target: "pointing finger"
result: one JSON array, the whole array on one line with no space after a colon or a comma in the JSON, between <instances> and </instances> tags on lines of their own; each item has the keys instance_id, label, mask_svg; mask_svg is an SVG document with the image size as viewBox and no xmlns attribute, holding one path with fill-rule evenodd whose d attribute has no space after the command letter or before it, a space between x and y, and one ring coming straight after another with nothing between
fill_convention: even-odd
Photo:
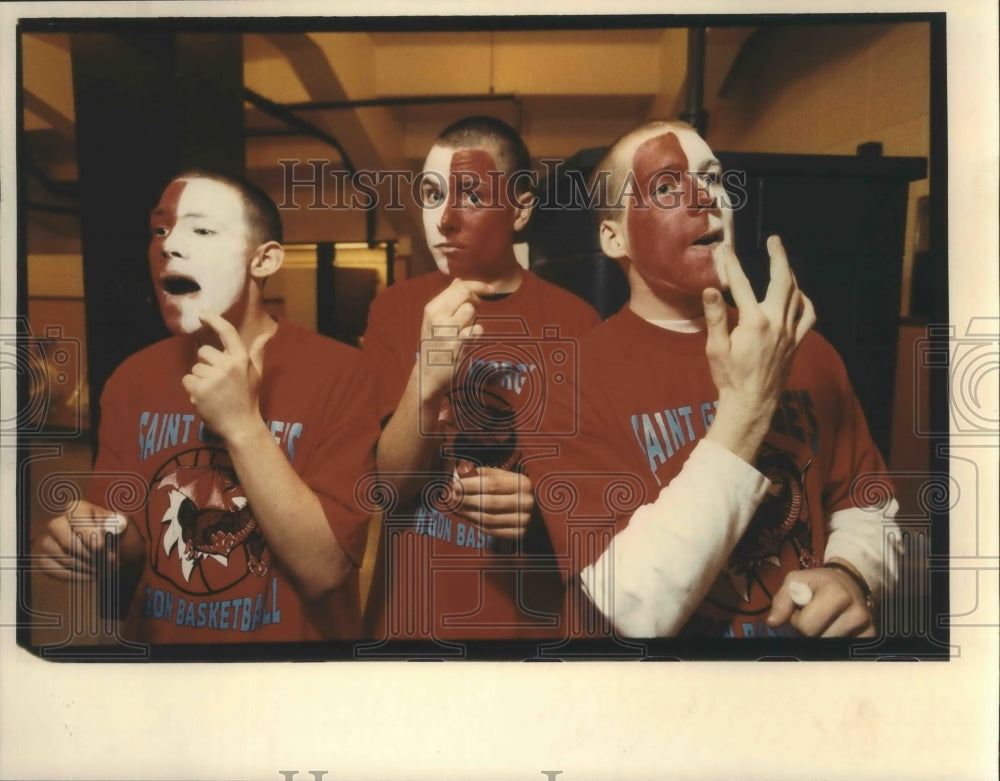
<instances>
[{"instance_id":1,"label":"pointing finger","mask_svg":"<svg viewBox=\"0 0 1000 781\"><path fill-rule=\"evenodd\" d=\"M218 335L223 347L227 352L234 353L242 352L244 348L235 327L221 316L217 314L204 310L199 315L200 320L207 325Z\"/></svg>"},{"instance_id":2,"label":"pointing finger","mask_svg":"<svg viewBox=\"0 0 1000 781\"><path fill-rule=\"evenodd\" d=\"M718 249L722 255L731 294L738 309L742 311L746 311L756 306L757 301L751 286L733 249L729 245Z\"/></svg>"},{"instance_id":3,"label":"pointing finger","mask_svg":"<svg viewBox=\"0 0 1000 781\"><path fill-rule=\"evenodd\" d=\"M774 308L776 314L780 313L783 319L789 308L795 286L794 278L792 274L782 242L776 234L767 238L767 248L770 260L770 279L763 304Z\"/></svg>"},{"instance_id":4,"label":"pointing finger","mask_svg":"<svg viewBox=\"0 0 1000 781\"><path fill-rule=\"evenodd\" d=\"M796 344L800 343L807 333L815 325L816 319L815 309L810 299L802 293L802 310L801 315L797 324L795 334Z\"/></svg>"},{"instance_id":5,"label":"pointing finger","mask_svg":"<svg viewBox=\"0 0 1000 781\"><path fill-rule=\"evenodd\" d=\"M702 293L706 321L707 337L706 352L711 355L723 355L729 352L729 331L727 319L727 309L719 291L709 288Z\"/></svg>"}]
</instances>

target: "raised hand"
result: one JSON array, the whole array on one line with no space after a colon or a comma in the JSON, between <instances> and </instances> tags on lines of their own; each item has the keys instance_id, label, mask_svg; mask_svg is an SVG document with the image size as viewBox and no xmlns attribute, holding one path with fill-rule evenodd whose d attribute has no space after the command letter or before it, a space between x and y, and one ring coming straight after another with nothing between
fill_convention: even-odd
<instances>
[{"instance_id":1,"label":"raised hand","mask_svg":"<svg viewBox=\"0 0 1000 781\"><path fill-rule=\"evenodd\" d=\"M738 324L730 333L727 317L727 309L718 290L708 288L703 295L708 335L706 349L713 380L719 392L719 410L708 436L750 462L754 456L770 420L789 373L796 348L815 323L815 313L811 302L798 288L779 237L770 236L767 243L770 259L770 281L763 301L758 302L733 250L724 246L726 275L738 312Z\"/></svg>"},{"instance_id":2,"label":"raised hand","mask_svg":"<svg viewBox=\"0 0 1000 781\"><path fill-rule=\"evenodd\" d=\"M463 343L478 338L482 333L482 327L473 323L480 297L494 293L494 288L486 283L455 278L449 286L425 305L421 331L420 354L420 398L425 401L440 396L449 389L453 371L459 360L458 355Z\"/></svg>"},{"instance_id":3,"label":"raised hand","mask_svg":"<svg viewBox=\"0 0 1000 781\"><path fill-rule=\"evenodd\" d=\"M260 421L258 398L264 347L272 334L263 334L256 338L249 350L245 348L235 327L222 317L213 313L203 312L198 317L217 334L222 345L222 351L211 345L201 345L197 354L199 361L182 380L182 384L205 423L217 434L226 440Z\"/></svg>"}]
</instances>

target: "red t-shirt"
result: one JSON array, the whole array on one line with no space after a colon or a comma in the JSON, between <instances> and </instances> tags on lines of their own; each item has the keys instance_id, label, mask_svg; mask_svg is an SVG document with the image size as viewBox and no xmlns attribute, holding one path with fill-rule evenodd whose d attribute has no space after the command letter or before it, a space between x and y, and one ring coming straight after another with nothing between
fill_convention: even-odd
<instances>
[{"instance_id":1,"label":"red t-shirt","mask_svg":"<svg viewBox=\"0 0 1000 781\"><path fill-rule=\"evenodd\" d=\"M624 528L637 507L653 502L682 468L688 456L713 421L718 396L705 354L706 332L677 333L646 322L627 307L581 341L579 395L559 398L560 415L580 421L580 434L561 443L559 457L529 464L537 497L561 566L575 574L601 557L615 533ZM751 636L770 635L765 623L772 597L790 570L820 565L825 547L825 521L835 510L867 504L852 493L852 482L859 475L886 473L838 354L820 335L811 332L801 344L755 467L773 483L705 600L697 609L681 634Z\"/></svg>"},{"instance_id":2,"label":"red t-shirt","mask_svg":"<svg viewBox=\"0 0 1000 781\"><path fill-rule=\"evenodd\" d=\"M600 320L586 302L526 271L521 284L514 293L478 304L477 319L485 333L460 353L451 393L443 404L450 406L454 424L444 424L443 466L428 465L428 483L417 506L388 509L366 617L366 633L375 638L454 639L536 637L559 632L557 619L562 599L562 580L554 569L542 522L536 517L520 545L495 539L436 499L435 488L448 486L456 457L502 468L519 469L532 459L551 452L554 442L572 432L552 429L549 398L555 386L575 384L577 339ZM372 303L363 346L378 382L378 409L385 420L397 407L417 358L424 306L452 282L448 276L435 271L390 287Z\"/></svg>"},{"instance_id":3,"label":"red t-shirt","mask_svg":"<svg viewBox=\"0 0 1000 781\"><path fill-rule=\"evenodd\" d=\"M197 361L193 339L176 335L130 356L111 376L102 395L98 455L89 500L132 518L146 545L144 568L125 622L125 637L149 643L233 643L357 638L361 633L357 569L328 599L306 604L268 547L223 445L204 425L180 381ZM265 348L259 400L261 414L297 474L318 496L338 543L358 567L364 554L368 516L355 497L361 476L374 471L373 447L378 435L378 423L370 403L371 379L360 351L283 321Z\"/></svg>"}]
</instances>

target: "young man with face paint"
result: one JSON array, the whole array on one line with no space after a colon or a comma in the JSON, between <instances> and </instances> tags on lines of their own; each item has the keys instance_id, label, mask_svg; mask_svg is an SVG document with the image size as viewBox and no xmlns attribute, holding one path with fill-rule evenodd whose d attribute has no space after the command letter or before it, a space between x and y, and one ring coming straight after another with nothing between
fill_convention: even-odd
<instances>
[{"instance_id":1,"label":"young man with face paint","mask_svg":"<svg viewBox=\"0 0 1000 781\"><path fill-rule=\"evenodd\" d=\"M283 265L281 218L269 197L248 182L222 173L193 171L171 180L151 213L149 264L163 320L174 335L131 356L111 375L102 394L98 457L87 500L52 521L37 548L52 576L67 580L89 579L108 564L143 568L125 623L124 637L148 643L228 643L357 638L361 630L357 571L363 556L368 518L356 504L355 489L360 477L373 469L378 423L368 401L372 386L359 351L267 315L263 305L263 283Z\"/></svg>"},{"instance_id":2,"label":"young man with face paint","mask_svg":"<svg viewBox=\"0 0 1000 781\"><path fill-rule=\"evenodd\" d=\"M375 638L464 639L537 636L553 630L562 595L561 579L550 570L543 524L536 514L531 482L521 466L550 446L546 402L554 377L564 378L573 366L557 367L551 358L575 353L575 339L598 322L598 315L585 302L523 269L514 257L514 235L526 225L532 208L530 156L514 129L492 118L472 117L453 124L438 137L427 156L419 187L426 241L439 270L392 286L373 302L363 345L379 383L378 407L385 426L376 452L380 477L393 494L367 612L370 633Z\"/></svg>"},{"instance_id":3,"label":"young man with face paint","mask_svg":"<svg viewBox=\"0 0 1000 781\"><path fill-rule=\"evenodd\" d=\"M632 288L628 305L580 342L579 435L562 444L559 459L529 464L553 543L571 575L568 612L571 634L616 633L628 636L870 636L875 633L873 607L897 563L883 560L883 538L895 511L894 499L869 508L862 499L886 493L885 469L838 355L822 337L810 332L814 319L811 303L797 288L778 236L768 238L771 279L763 301L758 302L731 248L733 218L720 182L721 168L709 146L685 123L650 123L618 139L594 171L601 249L624 265ZM548 487L566 479L574 483L573 502L547 501ZM728 287L737 307L728 311L719 291Z\"/></svg>"}]
</instances>

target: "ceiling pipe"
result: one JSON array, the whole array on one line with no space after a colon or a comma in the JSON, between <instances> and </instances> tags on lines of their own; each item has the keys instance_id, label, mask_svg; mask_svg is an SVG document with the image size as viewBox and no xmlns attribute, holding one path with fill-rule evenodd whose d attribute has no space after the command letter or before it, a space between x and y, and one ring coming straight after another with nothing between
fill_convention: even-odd
<instances>
[{"instance_id":1,"label":"ceiling pipe","mask_svg":"<svg viewBox=\"0 0 1000 781\"><path fill-rule=\"evenodd\" d=\"M281 121L293 129L303 134L317 139L333 147L340 156L342 164L349 176L354 177L357 172L346 151L335 137L313 124L296 115L287 104L279 104L244 86L244 98L250 104ZM376 246L376 209L374 205L365 210L366 232L366 241L369 247Z\"/></svg>"},{"instance_id":2,"label":"ceiling pipe","mask_svg":"<svg viewBox=\"0 0 1000 781\"><path fill-rule=\"evenodd\" d=\"M40 182L46 191L55 196L73 199L79 199L77 182L58 182L50 178L46 172L28 155L24 154L22 158L26 172L34 176L36 180Z\"/></svg>"},{"instance_id":3,"label":"ceiling pipe","mask_svg":"<svg viewBox=\"0 0 1000 781\"><path fill-rule=\"evenodd\" d=\"M290 127L306 135L320 140L336 149L340 156L345 169L352 176L357 173L347 153L336 138L315 125L297 116L289 105L276 103L248 88L244 88L244 95L246 100L260 110L280 120Z\"/></svg>"},{"instance_id":4,"label":"ceiling pipe","mask_svg":"<svg viewBox=\"0 0 1000 781\"><path fill-rule=\"evenodd\" d=\"M310 101L282 104L284 108L296 111L341 110L376 107L382 107L416 105L429 105L451 103L468 103L498 101L514 102L520 107L521 100L517 95L509 93L503 94L485 93L483 94L437 95L389 96L359 100L335 101Z\"/></svg>"},{"instance_id":5,"label":"ceiling pipe","mask_svg":"<svg viewBox=\"0 0 1000 781\"><path fill-rule=\"evenodd\" d=\"M688 40L686 84L686 106L679 118L693 126L698 133L704 138L707 132L707 124L708 114L703 105L705 65L706 31L704 27L688 28Z\"/></svg>"}]
</instances>

